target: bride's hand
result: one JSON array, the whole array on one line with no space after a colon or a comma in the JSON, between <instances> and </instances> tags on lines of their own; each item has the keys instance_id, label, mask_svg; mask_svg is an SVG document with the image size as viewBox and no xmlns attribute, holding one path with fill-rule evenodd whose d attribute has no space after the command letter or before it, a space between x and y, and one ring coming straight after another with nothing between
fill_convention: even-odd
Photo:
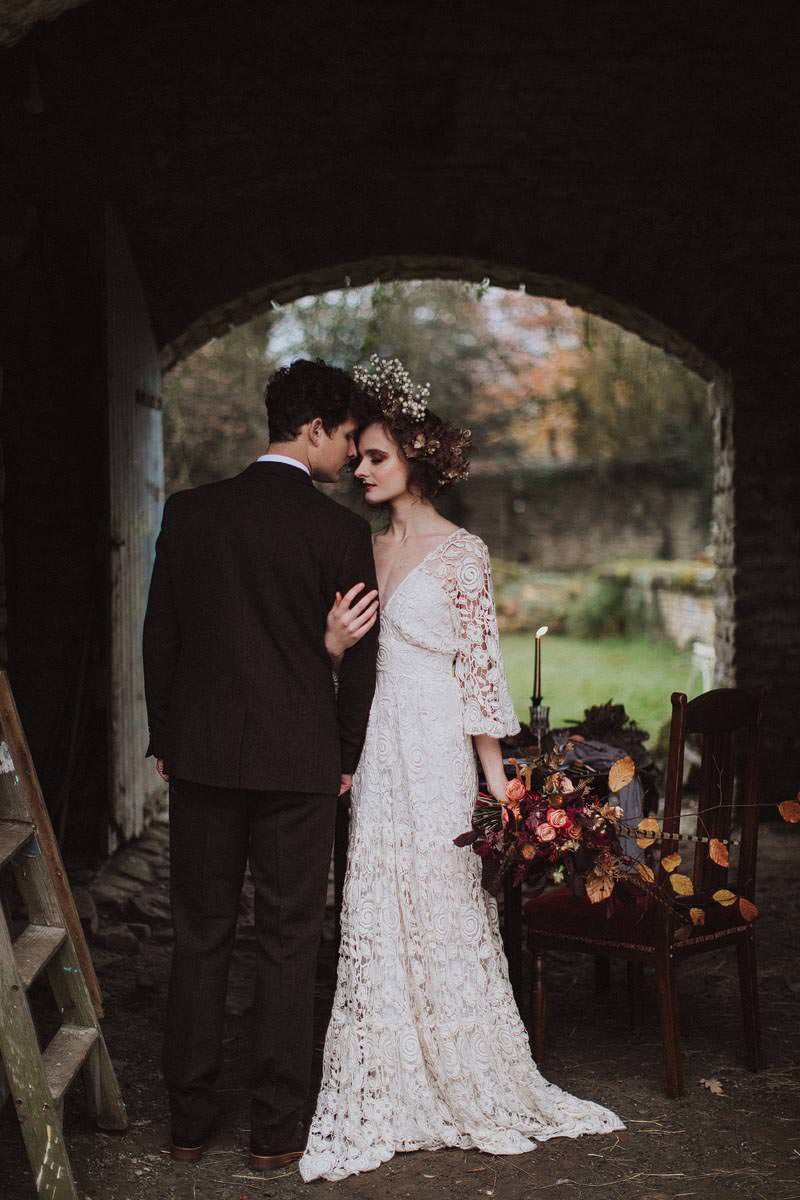
<instances>
[{"instance_id":1,"label":"bride's hand","mask_svg":"<svg viewBox=\"0 0 800 1200\"><path fill-rule=\"evenodd\" d=\"M374 589L366 593L356 601L358 594L366 586L362 582L356 584L343 595L337 591L335 600L327 616L324 642L326 649L335 667L339 665L346 650L355 645L374 626L378 613L378 592Z\"/></svg>"}]
</instances>

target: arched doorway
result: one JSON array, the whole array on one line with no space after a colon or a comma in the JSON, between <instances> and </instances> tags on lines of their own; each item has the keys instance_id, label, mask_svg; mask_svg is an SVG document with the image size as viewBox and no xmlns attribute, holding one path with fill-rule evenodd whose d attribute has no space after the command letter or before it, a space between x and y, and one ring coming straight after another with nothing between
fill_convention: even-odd
<instances>
[{"instance_id":1,"label":"arched doorway","mask_svg":"<svg viewBox=\"0 0 800 1200\"><path fill-rule=\"evenodd\" d=\"M671 660L675 644L688 655L697 641L713 663L713 570L709 557L712 460L708 385L673 358L620 327L562 303L480 283L435 279L346 286L269 309L194 352L164 376L166 492L235 474L265 449L263 388L268 373L298 356L323 358L345 368L375 352L400 356L415 377L428 381L435 411L473 429L472 476L438 502L446 516L483 537L492 552L501 625L511 655L518 715L526 720L531 688L527 632L547 623L555 640L548 638L553 716L562 722L596 701L627 699L629 714L655 735L664 721L669 692L687 689L691 674L688 661ZM346 475L332 492L337 499L364 512L358 491ZM585 638L621 638L599 648ZM641 658L627 685L620 676Z\"/></svg>"}]
</instances>

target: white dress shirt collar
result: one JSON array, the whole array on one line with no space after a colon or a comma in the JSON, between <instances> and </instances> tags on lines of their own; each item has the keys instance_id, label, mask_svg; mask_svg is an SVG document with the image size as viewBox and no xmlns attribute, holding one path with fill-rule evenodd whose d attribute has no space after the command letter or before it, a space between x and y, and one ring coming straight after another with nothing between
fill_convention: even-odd
<instances>
[{"instance_id":1,"label":"white dress shirt collar","mask_svg":"<svg viewBox=\"0 0 800 1200\"><path fill-rule=\"evenodd\" d=\"M307 465L293 458L279 454L269 453L261 456L256 460L259 462L278 462L296 467L303 471L310 476L311 472Z\"/></svg>"}]
</instances>

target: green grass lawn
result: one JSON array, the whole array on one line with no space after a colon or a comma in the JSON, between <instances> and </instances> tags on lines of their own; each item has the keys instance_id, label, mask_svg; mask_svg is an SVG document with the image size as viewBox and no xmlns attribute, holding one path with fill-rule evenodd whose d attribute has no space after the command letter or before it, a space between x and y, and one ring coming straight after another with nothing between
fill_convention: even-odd
<instances>
[{"instance_id":1,"label":"green grass lawn","mask_svg":"<svg viewBox=\"0 0 800 1200\"><path fill-rule=\"evenodd\" d=\"M613 638L593 641L548 634L542 641L542 683L545 703L549 704L551 725L557 726L567 720L582 718L584 708L610 700L624 704L628 714L655 739L661 725L670 718L670 695L674 690L686 691L689 685L690 651L679 651L668 642L643 637L627 639ZM504 659L517 714L521 719L528 720L533 671L534 639L531 634L509 633L501 636Z\"/></svg>"}]
</instances>

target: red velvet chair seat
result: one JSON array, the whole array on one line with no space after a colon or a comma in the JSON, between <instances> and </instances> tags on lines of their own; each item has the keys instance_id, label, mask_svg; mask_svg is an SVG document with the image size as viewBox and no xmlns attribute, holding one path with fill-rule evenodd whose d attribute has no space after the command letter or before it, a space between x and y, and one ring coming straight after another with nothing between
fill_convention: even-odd
<instances>
[{"instance_id":1,"label":"red velvet chair seat","mask_svg":"<svg viewBox=\"0 0 800 1200\"><path fill-rule=\"evenodd\" d=\"M654 950L656 903L646 896L638 896L625 906L618 905L609 913L609 903L592 904L576 897L568 886L551 889L527 902L523 909L530 938L560 938L589 943L594 947L599 943L611 944L619 948L626 947L647 953ZM744 932L746 924L741 917L737 905L726 907L714 905L707 910L704 925L690 928L690 936L675 943L676 952L695 943L704 943L735 932Z\"/></svg>"}]
</instances>

